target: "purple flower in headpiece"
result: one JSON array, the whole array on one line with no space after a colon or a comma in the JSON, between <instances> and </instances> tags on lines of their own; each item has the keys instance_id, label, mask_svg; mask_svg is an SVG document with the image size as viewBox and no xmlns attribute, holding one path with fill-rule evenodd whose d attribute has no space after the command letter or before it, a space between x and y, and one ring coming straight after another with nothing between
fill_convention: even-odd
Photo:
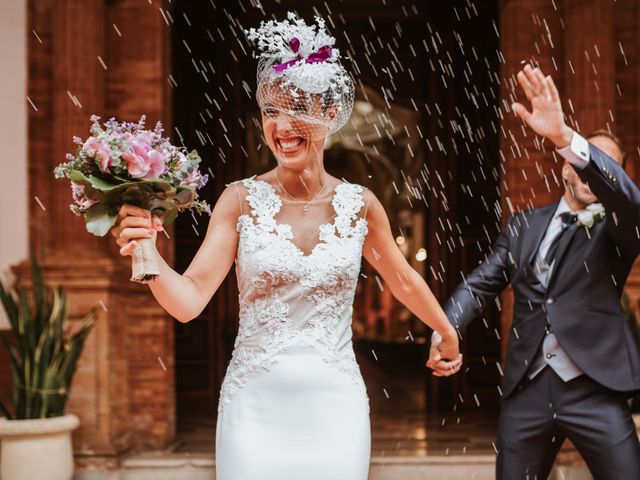
<instances>
[{"instance_id":1,"label":"purple flower in headpiece","mask_svg":"<svg viewBox=\"0 0 640 480\"><path fill-rule=\"evenodd\" d=\"M294 53L297 53L299 49L300 45L300 41L297 37L293 37L289 42L289 46L290 46Z\"/></svg>"},{"instance_id":2,"label":"purple flower in headpiece","mask_svg":"<svg viewBox=\"0 0 640 480\"><path fill-rule=\"evenodd\" d=\"M315 52L311 53L305 60L306 64L323 62L329 59L333 53L331 45L326 45L321 47ZM279 73L287 69L291 66L295 64L303 58L299 53L295 59L273 66L274 70ZM300 45L300 41L297 37L293 37L289 42L289 45L295 54L298 52Z\"/></svg>"}]
</instances>

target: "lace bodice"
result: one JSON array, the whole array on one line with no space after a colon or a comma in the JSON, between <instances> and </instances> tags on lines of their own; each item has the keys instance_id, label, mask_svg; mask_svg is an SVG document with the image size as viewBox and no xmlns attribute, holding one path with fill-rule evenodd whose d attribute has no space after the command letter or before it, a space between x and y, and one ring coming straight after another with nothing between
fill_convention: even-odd
<instances>
[{"instance_id":1,"label":"lace bodice","mask_svg":"<svg viewBox=\"0 0 640 480\"><path fill-rule=\"evenodd\" d=\"M364 396L364 386L353 352L351 327L352 309L356 285L360 270L363 242L367 232L367 221L360 216L364 204L363 187L356 184L342 183L337 186L331 202L335 215L332 222L320 225L318 242L307 256L293 241L293 232L290 225L276 222L276 217L282 206L282 201L272 186L264 181L249 178L242 181L247 190L246 201L252 210L238 217L239 244L236 260L236 269L239 291L239 329L235 342L233 354L222 387L219 411L225 406L253 373L270 369L277 360L278 353L293 346L314 349L327 363L348 374L361 386Z\"/></svg>"}]
</instances>

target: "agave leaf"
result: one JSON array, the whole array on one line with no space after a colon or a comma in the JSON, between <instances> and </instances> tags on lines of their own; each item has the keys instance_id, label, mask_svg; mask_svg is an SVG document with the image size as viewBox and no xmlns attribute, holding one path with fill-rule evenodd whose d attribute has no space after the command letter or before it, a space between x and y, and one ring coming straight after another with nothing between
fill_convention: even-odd
<instances>
[{"instance_id":1,"label":"agave leaf","mask_svg":"<svg viewBox=\"0 0 640 480\"><path fill-rule=\"evenodd\" d=\"M15 419L14 418L14 417L7 408L1 400L0 403L0 410L5 418L9 420Z\"/></svg>"},{"instance_id":2,"label":"agave leaf","mask_svg":"<svg viewBox=\"0 0 640 480\"><path fill-rule=\"evenodd\" d=\"M54 334L55 341L52 354L52 358L60 354L64 347L64 320L66 317L66 293L61 289L55 289L59 298L59 308L56 309L56 318Z\"/></svg>"},{"instance_id":3,"label":"agave leaf","mask_svg":"<svg viewBox=\"0 0 640 480\"><path fill-rule=\"evenodd\" d=\"M13 407L13 418L23 419L63 415L71 382L86 339L92 328L96 314L94 308L81 322L78 331L71 336L64 330L67 311L65 290L59 287L49 289L46 284L43 273L32 251L32 273L33 295L27 295L27 291L19 284L17 289L8 291L0 284L0 295L11 322L15 343L4 337L0 337L1 345L9 354L14 388L11 403ZM0 413L11 415L8 405L4 404L0 406ZM32 304L28 301L32 298Z\"/></svg>"},{"instance_id":4,"label":"agave leaf","mask_svg":"<svg viewBox=\"0 0 640 480\"><path fill-rule=\"evenodd\" d=\"M53 288L53 306L51 316L47 318L47 326L43 330L40 336L37 347L34 353L34 360L33 385L37 388L42 389L42 383L46 377L46 373L52 357L56 339L54 333L56 330L56 323L61 323L58 313L60 309L60 296L57 288Z\"/></svg>"},{"instance_id":5,"label":"agave leaf","mask_svg":"<svg viewBox=\"0 0 640 480\"><path fill-rule=\"evenodd\" d=\"M41 404L38 410L39 412L39 417L44 418L52 416L59 416L63 414L63 410L59 408L60 402L59 397L63 395L66 396L66 388L63 394L59 392L62 386L63 387L60 376L55 371L47 370L43 379L41 399Z\"/></svg>"},{"instance_id":6,"label":"agave leaf","mask_svg":"<svg viewBox=\"0 0 640 480\"><path fill-rule=\"evenodd\" d=\"M47 294L45 286L42 272L34 255L33 258L32 265L33 293L34 315L34 324L35 334L39 336L44 328L45 328L43 315L43 307L45 303Z\"/></svg>"},{"instance_id":7,"label":"agave leaf","mask_svg":"<svg viewBox=\"0 0 640 480\"><path fill-rule=\"evenodd\" d=\"M25 403L24 390L21 386L23 371L21 367L15 366L12 362L11 367L12 379L12 383L14 388L13 403L15 411L15 418L20 419L25 418L24 414L25 410Z\"/></svg>"},{"instance_id":8,"label":"agave leaf","mask_svg":"<svg viewBox=\"0 0 640 480\"><path fill-rule=\"evenodd\" d=\"M33 342L30 341L30 335L32 334L31 327L31 314L25 289L20 288L19 293L19 299L20 309L19 309L17 338L23 350L25 358L28 357L33 350Z\"/></svg>"},{"instance_id":9,"label":"agave leaf","mask_svg":"<svg viewBox=\"0 0 640 480\"><path fill-rule=\"evenodd\" d=\"M32 407L33 399L33 386L31 382L32 368L32 362L30 356L25 356L23 366L23 377L20 382L22 386L24 393L25 415L26 418L31 418Z\"/></svg>"},{"instance_id":10,"label":"agave leaf","mask_svg":"<svg viewBox=\"0 0 640 480\"><path fill-rule=\"evenodd\" d=\"M11 325L12 330L15 332L18 326L18 307L15 300L13 296L9 291L5 290L4 286L0 280L0 298L2 302L7 317Z\"/></svg>"},{"instance_id":11,"label":"agave leaf","mask_svg":"<svg viewBox=\"0 0 640 480\"><path fill-rule=\"evenodd\" d=\"M18 355L18 351L14 347L10 345L6 338L0 334L0 341L10 360L11 366L17 373L20 369L20 360Z\"/></svg>"}]
</instances>

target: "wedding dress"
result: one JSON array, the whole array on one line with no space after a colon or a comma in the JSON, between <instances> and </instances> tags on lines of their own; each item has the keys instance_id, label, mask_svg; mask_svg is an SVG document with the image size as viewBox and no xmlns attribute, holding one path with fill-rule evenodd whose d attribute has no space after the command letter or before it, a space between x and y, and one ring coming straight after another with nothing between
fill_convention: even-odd
<instances>
[{"instance_id":1,"label":"wedding dress","mask_svg":"<svg viewBox=\"0 0 640 480\"><path fill-rule=\"evenodd\" d=\"M230 363L221 388L216 435L216 480L367 480L370 455L369 402L353 349L351 327L353 299L360 270L363 241L367 232L367 224L363 214L363 186L341 182L335 189L331 201L313 203L305 214L301 204L282 199L269 183L252 177L235 184L246 198L239 198L245 210L238 220L239 243L236 264L240 310L239 329ZM314 247L305 254L304 243Z\"/></svg>"}]
</instances>

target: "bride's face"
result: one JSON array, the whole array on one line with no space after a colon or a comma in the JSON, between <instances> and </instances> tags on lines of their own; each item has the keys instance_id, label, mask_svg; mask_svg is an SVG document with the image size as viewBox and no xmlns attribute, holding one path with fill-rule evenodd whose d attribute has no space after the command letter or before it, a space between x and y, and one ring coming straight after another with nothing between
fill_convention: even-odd
<instances>
[{"instance_id":1,"label":"bride's face","mask_svg":"<svg viewBox=\"0 0 640 480\"><path fill-rule=\"evenodd\" d=\"M263 90L261 110L263 131L267 144L276 157L278 161L292 167L298 164L302 164L322 154L330 120L336 117L331 106L327 108L323 104L321 95L308 95L304 94L294 97L289 90L284 89L277 83L260 86Z\"/></svg>"}]
</instances>

